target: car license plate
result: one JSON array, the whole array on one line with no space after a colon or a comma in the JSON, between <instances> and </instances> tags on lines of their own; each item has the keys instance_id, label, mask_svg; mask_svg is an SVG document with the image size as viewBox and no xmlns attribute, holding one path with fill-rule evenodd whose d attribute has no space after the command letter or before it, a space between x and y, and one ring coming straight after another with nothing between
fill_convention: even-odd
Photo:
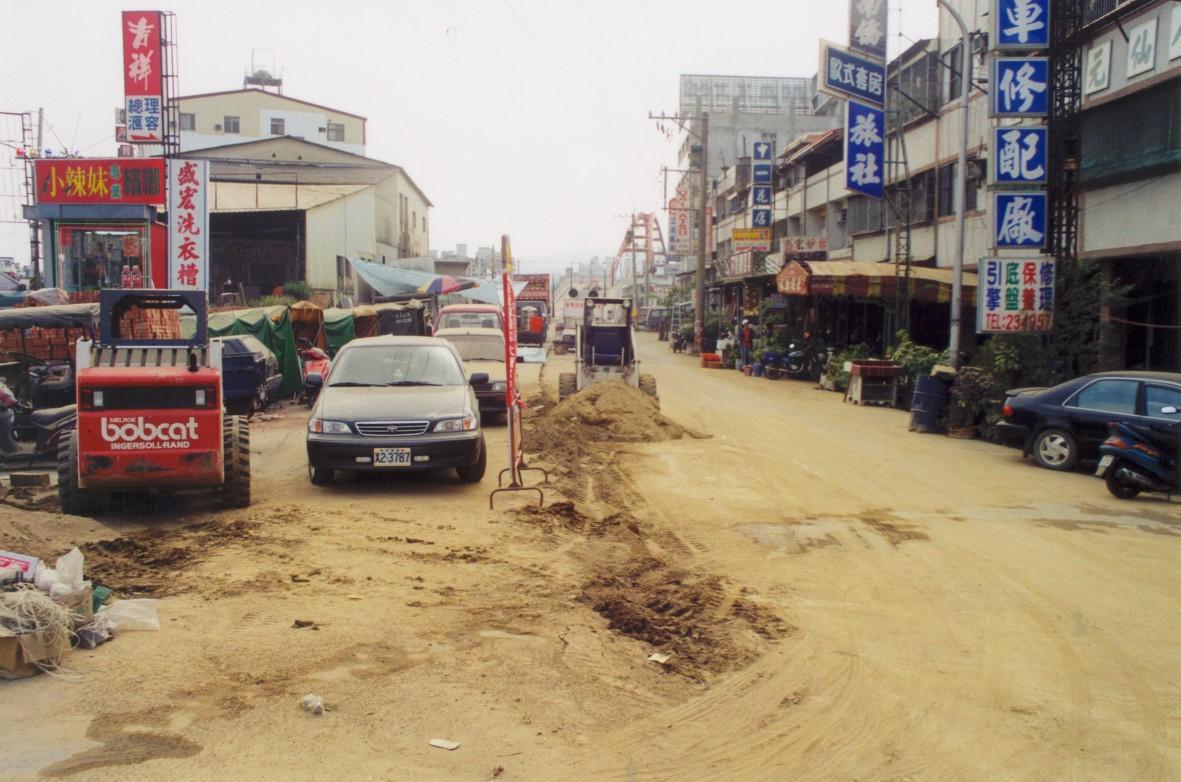
<instances>
[{"instance_id":1,"label":"car license plate","mask_svg":"<svg viewBox=\"0 0 1181 782\"><path fill-rule=\"evenodd\" d=\"M379 467L393 467L408 466L412 465L411 448L375 448L373 456L373 465Z\"/></svg>"},{"instance_id":2,"label":"car license plate","mask_svg":"<svg viewBox=\"0 0 1181 782\"><path fill-rule=\"evenodd\" d=\"M1095 475L1098 477L1104 477L1106 472L1113 462L1115 458L1111 455L1104 455L1099 462Z\"/></svg>"}]
</instances>

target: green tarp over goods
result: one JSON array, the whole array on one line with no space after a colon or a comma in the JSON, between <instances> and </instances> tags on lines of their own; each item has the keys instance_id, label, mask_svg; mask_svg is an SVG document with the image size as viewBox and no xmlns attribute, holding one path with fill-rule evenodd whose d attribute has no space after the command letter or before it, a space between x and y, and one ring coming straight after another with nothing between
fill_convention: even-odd
<instances>
[{"instance_id":1,"label":"green tarp over goods","mask_svg":"<svg viewBox=\"0 0 1181 782\"><path fill-rule=\"evenodd\" d=\"M209 336L229 336L251 334L258 338L275 354L284 375L280 393L286 396L294 395L302 386L301 373L288 309L285 305L253 309L214 313L209 316Z\"/></svg>"},{"instance_id":2,"label":"green tarp over goods","mask_svg":"<svg viewBox=\"0 0 1181 782\"><path fill-rule=\"evenodd\" d=\"M334 357L341 348L355 337L354 317L352 309L345 309L331 308L324 312L324 330L328 354Z\"/></svg>"}]
</instances>

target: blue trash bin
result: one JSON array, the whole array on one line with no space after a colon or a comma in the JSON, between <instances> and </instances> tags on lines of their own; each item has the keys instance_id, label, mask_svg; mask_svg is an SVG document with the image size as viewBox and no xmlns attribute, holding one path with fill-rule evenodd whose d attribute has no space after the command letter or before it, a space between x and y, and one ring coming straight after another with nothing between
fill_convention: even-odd
<instances>
[{"instance_id":1,"label":"blue trash bin","mask_svg":"<svg viewBox=\"0 0 1181 782\"><path fill-rule=\"evenodd\" d=\"M945 382L935 377L923 376L917 378L911 406L911 418L908 430L923 433L936 433L940 431L939 422L948 399L948 388Z\"/></svg>"}]
</instances>

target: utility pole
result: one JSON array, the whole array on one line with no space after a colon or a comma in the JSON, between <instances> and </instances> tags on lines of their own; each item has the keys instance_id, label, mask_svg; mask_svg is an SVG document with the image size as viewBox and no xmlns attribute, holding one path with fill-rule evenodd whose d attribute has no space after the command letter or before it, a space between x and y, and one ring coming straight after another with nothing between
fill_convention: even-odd
<instances>
[{"instance_id":1,"label":"utility pole","mask_svg":"<svg viewBox=\"0 0 1181 782\"><path fill-rule=\"evenodd\" d=\"M947 10L961 31L961 101L962 105L961 142L957 160L957 186L959 203L955 215L956 244L953 259L953 287L952 292L949 345L949 356L953 367L958 369L960 365L963 277L963 257L965 246L965 219L967 187L967 153L969 137L969 101L972 84L971 61L971 35L961 15L945 0L937 0L938 4Z\"/></svg>"},{"instance_id":2,"label":"utility pole","mask_svg":"<svg viewBox=\"0 0 1181 782\"><path fill-rule=\"evenodd\" d=\"M630 268L632 308L633 313L638 312L640 302L639 291L637 285L636 260L635 227L635 213L633 212L631 216L631 226L628 232L628 236L630 248Z\"/></svg>"},{"instance_id":3,"label":"utility pole","mask_svg":"<svg viewBox=\"0 0 1181 782\"><path fill-rule=\"evenodd\" d=\"M699 355L702 351L702 344L704 329L706 252L708 247L707 203L709 116L708 112L702 112L694 117L679 115L653 115L650 111L649 118L655 120L667 120L674 121L691 136L701 141L700 174L699 229L697 259L694 353ZM699 120L699 130L695 131L684 123L694 118Z\"/></svg>"}]
</instances>

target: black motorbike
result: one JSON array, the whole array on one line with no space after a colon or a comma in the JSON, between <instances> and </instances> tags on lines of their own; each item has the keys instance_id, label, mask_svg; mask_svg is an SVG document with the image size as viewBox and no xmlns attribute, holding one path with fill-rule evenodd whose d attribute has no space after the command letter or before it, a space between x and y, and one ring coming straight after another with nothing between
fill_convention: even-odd
<instances>
[{"instance_id":1,"label":"black motorbike","mask_svg":"<svg viewBox=\"0 0 1181 782\"><path fill-rule=\"evenodd\" d=\"M14 380L14 390L17 397L28 401L35 409L54 408L74 403L75 389L73 368L68 361L58 360L46 360L19 353L8 353L8 360L21 364L19 377Z\"/></svg>"},{"instance_id":2,"label":"black motorbike","mask_svg":"<svg viewBox=\"0 0 1181 782\"><path fill-rule=\"evenodd\" d=\"M680 331L676 331L672 333L672 340L671 345L673 353L679 353L684 351L688 342Z\"/></svg>"},{"instance_id":3,"label":"black motorbike","mask_svg":"<svg viewBox=\"0 0 1181 782\"><path fill-rule=\"evenodd\" d=\"M817 383L825 372L829 358L827 349L820 340L810 332L805 332L803 341L799 343L793 342L789 344L787 352L780 361L780 374L786 377L798 379L807 379Z\"/></svg>"},{"instance_id":4,"label":"black motorbike","mask_svg":"<svg viewBox=\"0 0 1181 782\"><path fill-rule=\"evenodd\" d=\"M57 463L60 444L76 428L76 408L74 404L58 407L35 410L30 403L18 401L7 395L0 394L0 398L10 399L11 403L0 408L0 469L18 469L40 463Z\"/></svg>"}]
</instances>

